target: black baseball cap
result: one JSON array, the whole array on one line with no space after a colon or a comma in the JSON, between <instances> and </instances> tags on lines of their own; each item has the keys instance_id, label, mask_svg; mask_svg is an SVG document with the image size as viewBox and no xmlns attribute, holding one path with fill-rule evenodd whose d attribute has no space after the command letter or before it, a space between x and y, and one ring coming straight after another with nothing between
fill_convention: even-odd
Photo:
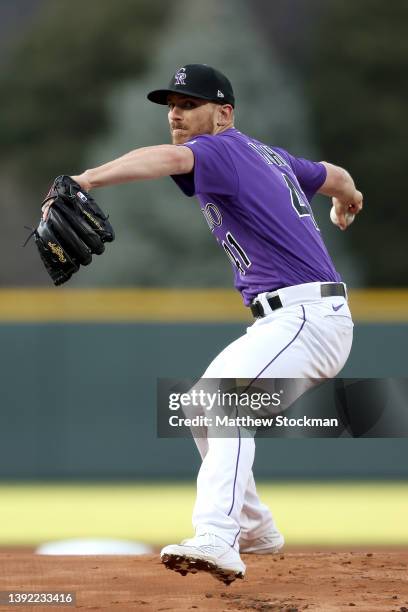
<instances>
[{"instance_id":1,"label":"black baseball cap","mask_svg":"<svg viewBox=\"0 0 408 612\"><path fill-rule=\"evenodd\" d=\"M160 89L152 91L146 95L149 100L158 104L167 105L167 96L171 93L177 93L210 101L221 104L231 104L234 108L235 100L233 90L230 82L227 77L217 70L205 64L188 64L178 69L171 79L167 89Z\"/></svg>"}]
</instances>

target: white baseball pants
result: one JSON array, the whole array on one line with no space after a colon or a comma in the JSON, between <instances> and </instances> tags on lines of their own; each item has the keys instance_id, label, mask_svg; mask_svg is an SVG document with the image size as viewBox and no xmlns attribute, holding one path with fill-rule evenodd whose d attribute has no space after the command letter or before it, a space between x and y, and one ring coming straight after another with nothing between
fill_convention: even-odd
<instances>
[{"instance_id":1,"label":"white baseball pants","mask_svg":"<svg viewBox=\"0 0 408 612\"><path fill-rule=\"evenodd\" d=\"M203 378L241 378L254 380L258 378L305 378L304 391L313 385L313 379L335 377L345 364L351 349L353 330L353 324L347 301L342 297L327 297L309 301L302 298L310 293L307 289L308 285L300 285L297 294L295 287L291 287L290 301L292 305L285 307L285 293L281 296L284 307L274 311L254 323L245 334L226 347L213 361L204 374ZM193 515L193 525L197 535L208 532L216 534L237 549L240 535L252 539L264 535L274 527L274 520L270 511L260 500L257 494L252 468L255 452L255 440L245 429L235 438L208 437L195 439L202 461L197 480L197 495ZM315 288L318 284L312 282L309 286Z\"/></svg>"}]
</instances>

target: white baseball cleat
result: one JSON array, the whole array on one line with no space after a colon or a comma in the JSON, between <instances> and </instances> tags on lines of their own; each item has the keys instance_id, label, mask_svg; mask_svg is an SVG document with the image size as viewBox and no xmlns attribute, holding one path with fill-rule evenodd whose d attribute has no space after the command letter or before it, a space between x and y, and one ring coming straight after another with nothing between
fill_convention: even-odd
<instances>
[{"instance_id":1,"label":"white baseball cleat","mask_svg":"<svg viewBox=\"0 0 408 612\"><path fill-rule=\"evenodd\" d=\"M242 537L239 539L240 553L249 554L276 554L281 551L284 545L284 537L279 531L273 530L263 536L252 539L246 539Z\"/></svg>"},{"instance_id":2,"label":"white baseball cleat","mask_svg":"<svg viewBox=\"0 0 408 612\"><path fill-rule=\"evenodd\" d=\"M161 552L161 561L167 568L175 571L184 576L190 573L194 574L200 571L204 571L208 572L216 578L228 585L236 579L244 577L246 568L240 557L238 552L222 539L215 535L208 533L185 540L179 545L169 545L163 548Z\"/></svg>"}]
</instances>

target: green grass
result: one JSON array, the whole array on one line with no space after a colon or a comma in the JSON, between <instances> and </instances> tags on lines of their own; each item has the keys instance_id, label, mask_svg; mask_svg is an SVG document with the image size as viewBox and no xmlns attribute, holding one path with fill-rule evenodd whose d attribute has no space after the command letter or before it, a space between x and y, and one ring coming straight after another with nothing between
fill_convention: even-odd
<instances>
[{"instance_id":1,"label":"green grass","mask_svg":"<svg viewBox=\"0 0 408 612\"><path fill-rule=\"evenodd\" d=\"M192 534L191 517L195 494L195 484L166 484L138 484L114 485L88 484L68 485L20 484L0 485L0 546L21 545L34 545L49 540L72 538L113 538L137 540L157 545L178 541ZM257 487L261 498L272 509L278 525L285 535L289 545L327 545L336 546L383 545L408 545L408 483L294 483L262 483Z\"/></svg>"}]
</instances>

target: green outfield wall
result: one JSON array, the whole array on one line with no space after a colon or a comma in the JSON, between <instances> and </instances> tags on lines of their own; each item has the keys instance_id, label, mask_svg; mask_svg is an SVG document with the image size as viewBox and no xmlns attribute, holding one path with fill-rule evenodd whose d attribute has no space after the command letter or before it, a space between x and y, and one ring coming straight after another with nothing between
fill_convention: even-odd
<instances>
[{"instance_id":1,"label":"green outfield wall","mask_svg":"<svg viewBox=\"0 0 408 612\"><path fill-rule=\"evenodd\" d=\"M23 316L6 322L4 316L0 328L1 408L0 415L0 478L4 480L26 479L113 479L192 478L199 463L193 440L156 439L156 381L158 377L194 377L200 375L213 357L228 343L244 332L245 322L179 322L175 321L127 322L25 321ZM266 439L259 440L255 468L258 476L271 478L404 478L408 476L408 439ZM343 374L349 377L404 377L407 373L408 322L377 322L357 322L352 353Z\"/></svg>"}]
</instances>

